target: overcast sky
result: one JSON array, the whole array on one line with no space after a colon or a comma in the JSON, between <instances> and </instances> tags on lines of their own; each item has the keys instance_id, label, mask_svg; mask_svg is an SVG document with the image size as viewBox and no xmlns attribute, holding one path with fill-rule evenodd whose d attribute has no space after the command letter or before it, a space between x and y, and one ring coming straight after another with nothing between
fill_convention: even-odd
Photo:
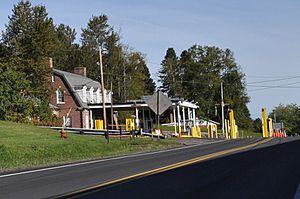
<instances>
[{"instance_id":1,"label":"overcast sky","mask_svg":"<svg viewBox=\"0 0 300 199\"><path fill-rule=\"evenodd\" d=\"M280 103L299 103L300 97L300 0L184 0L90 0L50 0L46 1L38 0L31 0L33 5L45 5L49 14L56 24L63 23L75 28L79 38L81 29L86 26L92 15L97 16L105 13L109 18L109 24L121 30L122 42L145 54L153 79L157 80L157 73L167 48L173 47L179 55L184 50L195 44L204 45L213 45L223 48L230 48L234 53L236 60L246 75L248 93L251 98L249 106L253 118L260 117L260 109L265 106L269 112L272 108ZM0 30L3 30L13 7L17 0L0 0ZM257 90L265 87L255 87L256 86L264 86L273 87L281 84L281 88L267 88L263 90ZM254 82L262 82L255 84L250 84ZM271 81L277 79L279 81Z\"/></svg>"}]
</instances>

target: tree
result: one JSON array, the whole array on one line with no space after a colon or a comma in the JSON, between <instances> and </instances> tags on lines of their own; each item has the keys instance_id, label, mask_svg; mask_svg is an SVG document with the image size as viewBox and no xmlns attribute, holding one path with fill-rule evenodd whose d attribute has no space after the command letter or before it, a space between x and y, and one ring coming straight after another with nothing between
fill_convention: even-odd
<instances>
[{"instance_id":1,"label":"tree","mask_svg":"<svg viewBox=\"0 0 300 199\"><path fill-rule=\"evenodd\" d=\"M128 87L127 99L137 99L144 95L148 95L152 94L155 90L155 85L153 81L150 77L150 74L145 62L144 58L141 53L135 52L131 52L128 56L126 71L126 73L128 77L127 81Z\"/></svg>"},{"instance_id":2,"label":"tree","mask_svg":"<svg viewBox=\"0 0 300 199\"><path fill-rule=\"evenodd\" d=\"M161 68L159 72L159 80L162 84L159 88L164 92L165 92L171 97L175 97L179 96L180 86L180 72L179 68L178 59L175 50L172 48L168 48L164 59L161 64Z\"/></svg>"},{"instance_id":3,"label":"tree","mask_svg":"<svg viewBox=\"0 0 300 199\"><path fill-rule=\"evenodd\" d=\"M9 48L2 43L0 43L0 58L3 58L11 56L11 54Z\"/></svg>"},{"instance_id":4,"label":"tree","mask_svg":"<svg viewBox=\"0 0 300 199\"><path fill-rule=\"evenodd\" d=\"M42 110L36 110L40 107L46 104L49 105L49 85L50 69L47 61L54 53L57 47L58 39L53 22L52 18L48 17L48 14L44 6L32 6L29 1L20 1L12 10L13 14L9 17L9 21L2 35L3 44L4 48L8 49L8 53L10 53L11 60L7 60L7 62L17 64L12 68L21 73L26 80L29 87L26 91L27 100L34 102L35 106L31 107L34 111L30 113L36 113L36 117L41 117L42 112L49 113L48 109ZM14 60L18 60L18 62L14 62Z\"/></svg>"},{"instance_id":5,"label":"tree","mask_svg":"<svg viewBox=\"0 0 300 199\"><path fill-rule=\"evenodd\" d=\"M74 43L76 36L76 31L69 26L63 24L59 24L55 29L56 34L58 41L57 47L54 53L54 54L53 58L55 67L59 69L71 72L73 71L74 67L80 66L81 58L81 54L79 45Z\"/></svg>"},{"instance_id":6,"label":"tree","mask_svg":"<svg viewBox=\"0 0 300 199\"><path fill-rule=\"evenodd\" d=\"M274 108L270 114L269 115L270 118L274 118L275 116L273 115L276 115L276 121L283 122L284 124L285 130L287 134L291 135L300 134L300 108L298 105L291 103L293 104L288 104L286 105L280 104Z\"/></svg>"},{"instance_id":7,"label":"tree","mask_svg":"<svg viewBox=\"0 0 300 199\"><path fill-rule=\"evenodd\" d=\"M30 120L48 120L51 116L51 111L49 107L49 99L47 94L49 91L49 86L43 88L41 87L32 87L33 82L30 79L26 73L22 71L24 67L27 63L22 59L18 58L1 58L0 61L0 119L7 120L22 122L27 122ZM49 82L45 79L43 80L38 80L41 82ZM40 65L40 62L35 64ZM40 77L34 77L38 79Z\"/></svg>"},{"instance_id":8,"label":"tree","mask_svg":"<svg viewBox=\"0 0 300 199\"><path fill-rule=\"evenodd\" d=\"M87 67L87 72L88 76L94 79L99 79L99 71L97 63L99 62L99 57L98 53L99 51L99 47L103 48L103 52L104 54L108 53L106 48L105 50L107 39L111 33L111 29L112 29L108 23L108 17L105 15L101 15L99 16L93 16L89 21L86 28L82 30L81 39L83 54L83 59L82 61L84 66Z\"/></svg>"},{"instance_id":9,"label":"tree","mask_svg":"<svg viewBox=\"0 0 300 199\"><path fill-rule=\"evenodd\" d=\"M30 81L26 79L26 74L17 69L22 65L22 60L17 58L7 59L1 58L0 61L0 119L5 120L10 120L23 122L28 120L32 116L34 107L33 98L29 97L28 92L31 90L30 85Z\"/></svg>"},{"instance_id":10,"label":"tree","mask_svg":"<svg viewBox=\"0 0 300 199\"><path fill-rule=\"evenodd\" d=\"M253 120L253 130L256 132L262 133L262 120L259 118L255 118L257 119Z\"/></svg>"},{"instance_id":11,"label":"tree","mask_svg":"<svg viewBox=\"0 0 300 199\"><path fill-rule=\"evenodd\" d=\"M95 79L99 78L99 68L98 64L99 58L98 51L100 46L103 51L103 59L105 87L109 90L111 82L113 86L114 100L116 102L123 102L129 99L135 99L145 94L151 94L155 89L155 85L150 76L150 73L147 67L143 56L139 52L129 51L120 41L120 34L113 29L108 23L108 17L104 14L99 16L94 16L90 19L86 28L82 30L81 40L82 42L82 59L83 65L87 67L88 76Z\"/></svg>"},{"instance_id":12,"label":"tree","mask_svg":"<svg viewBox=\"0 0 300 199\"><path fill-rule=\"evenodd\" d=\"M231 108L236 111L236 119L238 124L242 127L247 127L247 128L251 127L250 113L248 108L247 105L249 103L250 99L246 93L245 76L240 70L240 69L235 62L233 57L233 53L228 49L226 49L224 53L224 62L227 66L223 73L222 78L223 83L224 81L225 95L225 99L226 103L230 104Z\"/></svg>"},{"instance_id":13,"label":"tree","mask_svg":"<svg viewBox=\"0 0 300 199\"><path fill-rule=\"evenodd\" d=\"M235 112L237 123L240 127L245 128L251 127L251 123L250 114L246 104L250 101L246 91L244 74L242 73L240 68L236 63L234 59L233 54L228 48L224 50L216 47L194 45L190 48L182 52L176 66L177 73L175 73L177 77L175 83L179 83L181 85L174 85L174 81L170 81L172 75L161 75L161 82L163 82L163 87L165 88L171 93L172 88L176 87L176 90L179 91L178 95L188 100L198 102L199 110L198 114L216 120L220 120L220 106L216 106L216 104L220 104L220 85L222 81L224 85L224 95L225 101ZM171 49L163 61L161 72L165 74L168 70L166 66L167 60L176 60L173 53ZM215 108L218 108L218 115L215 115Z\"/></svg>"},{"instance_id":14,"label":"tree","mask_svg":"<svg viewBox=\"0 0 300 199\"><path fill-rule=\"evenodd\" d=\"M19 61L13 60L11 65L8 61L2 58L0 61L0 119L5 120L10 120L19 121L25 119L29 116L28 107L29 109L30 105L24 96L26 91L29 87L29 82L24 77L26 75L21 72L17 71L15 65Z\"/></svg>"},{"instance_id":15,"label":"tree","mask_svg":"<svg viewBox=\"0 0 300 199\"><path fill-rule=\"evenodd\" d=\"M146 94L150 94L151 95L155 92L156 88L156 85L154 81L151 77L151 76L150 72L147 66L146 65L145 63L144 65L144 71L146 79L145 80L145 86Z\"/></svg>"},{"instance_id":16,"label":"tree","mask_svg":"<svg viewBox=\"0 0 300 199\"><path fill-rule=\"evenodd\" d=\"M3 31L2 37L4 45L9 48L13 56L21 57L27 59L38 59L42 57L51 57L56 48L58 43L52 18L48 17L48 14L44 6L31 6L30 1L21 1L16 5L14 5L13 12L12 16L9 16L9 21L4 32Z\"/></svg>"}]
</instances>

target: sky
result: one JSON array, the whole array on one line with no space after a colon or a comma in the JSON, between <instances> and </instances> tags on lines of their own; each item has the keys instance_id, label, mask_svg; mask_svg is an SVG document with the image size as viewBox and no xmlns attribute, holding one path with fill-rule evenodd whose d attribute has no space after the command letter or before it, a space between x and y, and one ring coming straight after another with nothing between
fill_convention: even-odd
<instances>
[{"instance_id":1,"label":"sky","mask_svg":"<svg viewBox=\"0 0 300 199\"><path fill-rule=\"evenodd\" d=\"M38 0L31 0L32 5L42 5L46 6L49 16L53 18L55 24L64 23L76 29L79 43L81 28L85 28L89 19L93 16L104 14L108 16L110 25L121 32L122 43L127 44L135 50L141 52L146 55L147 64L155 81L157 81L158 70L168 48L174 48L178 56L185 50L195 44L202 45L217 46L224 49L229 48L234 52L234 56L242 71L246 76L247 90L251 101L248 105L253 119L261 116L261 108L266 107L268 112L280 104L296 103L300 105L300 26L299 22L300 16L300 1L296 0L188 0L108 0L50 0L46 1ZM13 6L19 0L0 0L0 31L4 30Z\"/></svg>"}]
</instances>

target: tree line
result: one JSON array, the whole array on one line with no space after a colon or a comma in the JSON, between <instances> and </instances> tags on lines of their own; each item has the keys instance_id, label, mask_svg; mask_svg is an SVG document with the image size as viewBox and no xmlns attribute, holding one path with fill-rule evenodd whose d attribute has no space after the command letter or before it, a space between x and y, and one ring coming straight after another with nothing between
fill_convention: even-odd
<instances>
[{"instance_id":1,"label":"tree line","mask_svg":"<svg viewBox=\"0 0 300 199\"><path fill-rule=\"evenodd\" d=\"M300 106L294 103L283 105L285 104L278 104L280 105L274 107L268 115L268 118L272 118L273 122L282 123L284 127L284 131L289 135L300 135ZM254 123L254 130L257 132L262 132L262 126L261 124L262 122L260 118L256 118L253 123Z\"/></svg>"},{"instance_id":2,"label":"tree line","mask_svg":"<svg viewBox=\"0 0 300 199\"><path fill-rule=\"evenodd\" d=\"M49 57L52 57L55 68L67 71L72 72L75 67L87 67L87 76L95 80L99 80L99 60L98 51L100 46L103 50L104 79L107 86L112 84L115 102L124 102L129 99L136 99L143 95L152 94L155 90L155 84L147 67L145 55L140 52L132 50L130 46L122 44L120 37L120 32L116 31L108 22L108 17L103 14L96 16L92 16L80 35L80 42L76 42L76 33L75 29L65 24L55 24L53 20L48 14L46 7L42 5L34 6L28 1L21 1L13 6L12 12L1 36L0 51L0 119L7 119L17 121L26 121L34 119L41 120L49 120L51 117L51 111L49 107L50 88L49 79L51 72L47 61Z\"/></svg>"}]
</instances>

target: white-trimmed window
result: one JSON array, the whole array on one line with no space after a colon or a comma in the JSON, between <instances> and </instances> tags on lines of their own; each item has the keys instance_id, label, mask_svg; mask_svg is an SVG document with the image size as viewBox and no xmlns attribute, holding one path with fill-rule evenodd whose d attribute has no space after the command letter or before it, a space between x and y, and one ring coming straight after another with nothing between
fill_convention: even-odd
<instances>
[{"instance_id":1,"label":"white-trimmed window","mask_svg":"<svg viewBox=\"0 0 300 199\"><path fill-rule=\"evenodd\" d=\"M57 98L57 104L64 104L65 102L64 96L64 92L60 87L59 90L58 88L56 92Z\"/></svg>"},{"instance_id":2,"label":"white-trimmed window","mask_svg":"<svg viewBox=\"0 0 300 199\"><path fill-rule=\"evenodd\" d=\"M72 127L72 118L70 117L63 116L63 122L65 127Z\"/></svg>"}]
</instances>

